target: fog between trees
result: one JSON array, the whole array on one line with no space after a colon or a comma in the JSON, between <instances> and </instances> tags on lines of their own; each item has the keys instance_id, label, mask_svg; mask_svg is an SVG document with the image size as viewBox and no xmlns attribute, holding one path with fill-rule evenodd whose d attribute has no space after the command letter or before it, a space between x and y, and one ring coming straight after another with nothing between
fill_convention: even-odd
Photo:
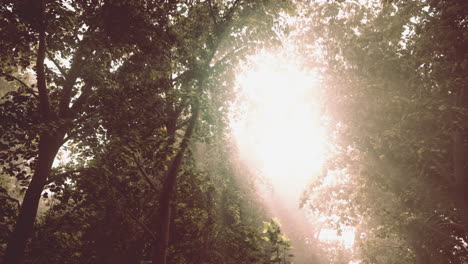
<instances>
[{"instance_id":1,"label":"fog between trees","mask_svg":"<svg viewBox=\"0 0 468 264\"><path fill-rule=\"evenodd\" d=\"M322 1L217 1L90 1L0 1L0 263L178 263L461 263L468 263L468 127L467 54L468 2L463 0L357 1L348 0ZM238 95L239 76L256 65L253 57L263 52L286 57L306 72L313 72L321 95L310 98L320 107L320 127L324 132L323 162L302 189L295 205L270 194L269 180L258 176L255 165L245 161L231 133L232 106L244 100ZM324 232L346 233L354 233L354 243L348 248L339 240L323 240ZM290 158L296 155L301 163L309 162L303 153L282 153L278 147L279 157ZM278 145L299 145L301 141L286 137L278 139ZM284 99L277 107L287 110L288 105ZM279 94L293 91L285 84ZM299 132L303 125L286 129Z\"/></svg>"}]
</instances>

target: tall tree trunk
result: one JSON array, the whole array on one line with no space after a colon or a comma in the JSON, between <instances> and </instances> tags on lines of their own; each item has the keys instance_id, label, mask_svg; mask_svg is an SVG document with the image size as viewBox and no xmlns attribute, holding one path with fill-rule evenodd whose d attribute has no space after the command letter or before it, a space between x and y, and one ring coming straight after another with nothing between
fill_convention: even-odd
<instances>
[{"instance_id":1,"label":"tall tree trunk","mask_svg":"<svg viewBox=\"0 0 468 264\"><path fill-rule=\"evenodd\" d=\"M412 250L415 255L415 264L429 264L433 263L429 254L426 248L424 248L422 242L423 242L422 237L424 237L423 232L424 232L421 227L421 223L417 222L413 222L403 227L403 231L407 236L407 240Z\"/></svg>"},{"instance_id":2,"label":"tall tree trunk","mask_svg":"<svg viewBox=\"0 0 468 264\"><path fill-rule=\"evenodd\" d=\"M33 230L33 227L37 212L40 197L49 176L54 159L60 146L59 140L48 135L41 135L39 142L39 154L34 174L25 195L14 230L9 240L5 256L5 264L16 264L21 263L24 255L24 251L29 237Z\"/></svg>"},{"instance_id":3,"label":"tall tree trunk","mask_svg":"<svg viewBox=\"0 0 468 264\"><path fill-rule=\"evenodd\" d=\"M33 227L37 212L40 197L49 176L54 159L62 143L65 134L65 130L59 131L54 130L52 131L45 131L40 134L39 141L38 159L33 176L22 203L15 227L9 239L5 256L5 264L16 264L21 263L24 256L24 251L29 237L33 230ZM44 62L46 50L46 32L45 9L45 2L41 0L39 15L39 23L38 27L39 33L39 39L36 66L37 84L39 95L39 112L43 122L47 124L51 121L50 106L46 83Z\"/></svg>"},{"instance_id":4,"label":"tall tree trunk","mask_svg":"<svg viewBox=\"0 0 468 264\"><path fill-rule=\"evenodd\" d=\"M463 116L459 117L455 117L454 121L458 121L459 124L462 124L460 128L456 129L453 133L453 150L452 155L453 163L454 179L453 194L455 203L460 212L460 217L466 232L468 232L468 160L468 126L467 128L468 121L466 117ZM460 93L457 99L457 106L467 110L468 106L468 90L461 89Z\"/></svg>"},{"instance_id":5,"label":"tall tree trunk","mask_svg":"<svg viewBox=\"0 0 468 264\"><path fill-rule=\"evenodd\" d=\"M159 218L157 222L159 225L157 234L159 238L153 251L153 264L167 264L167 250L169 246L170 229L170 225L172 217L171 203L175 190L177 176L180 170L185 152L192 137L195 126L198 120L199 110L198 104L193 107L193 113L177 153L173 160L166 177L160 199Z\"/></svg>"},{"instance_id":6,"label":"tall tree trunk","mask_svg":"<svg viewBox=\"0 0 468 264\"><path fill-rule=\"evenodd\" d=\"M169 246L170 226L172 216L171 207L172 196L173 196L175 190L177 175L179 172L185 152L191 139L195 126L198 120L199 112L199 102L195 102L192 106L192 116L184 135L178 151L171 164L164 183L160 199L159 217L158 221L152 221L155 223L159 224L157 234L159 238L153 251L153 264L167 264L167 250ZM219 30L210 54L207 59L203 68L207 70L218 48L218 46L224 33L228 31L232 17L240 2L241 1L235 1L226 14L223 22L217 25ZM199 91L201 93L204 81L204 77L199 78ZM173 113L171 109L169 114Z\"/></svg>"}]
</instances>

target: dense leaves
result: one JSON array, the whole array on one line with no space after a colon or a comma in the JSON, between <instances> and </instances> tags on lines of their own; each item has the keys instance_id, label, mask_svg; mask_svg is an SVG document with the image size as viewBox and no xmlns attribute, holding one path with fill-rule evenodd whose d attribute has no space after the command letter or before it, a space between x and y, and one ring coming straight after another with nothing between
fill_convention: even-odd
<instances>
[{"instance_id":1,"label":"dense leaves","mask_svg":"<svg viewBox=\"0 0 468 264\"><path fill-rule=\"evenodd\" d=\"M224 154L228 105L233 96L233 86L238 62L259 48L278 43L277 19L283 10L287 12L290 8L287 1L186 1L128 1L33 1L1 1L1 75L20 87L2 97L0 104L2 111L1 165L3 173L14 176L28 186L14 230L9 229L16 213L7 190L1 192L9 202L2 207L2 216L8 224L2 232L2 244L10 236L5 256L8 263L72 263L138 263L142 262L175 263L250 263L261 259L266 253L262 244L247 244L246 238L258 237L262 217L258 215L258 205L247 210L243 195L250 195L251 190L244 190L235 182L229 155ZM196 148L213 144L209 158L218 162L203 170L196 167L197 159L193 154ZM50 207L39 219L37 227L33 232L33 225L40 200ZM27 83L17 77L19 73L33 70L38 83ZM194 142L205 142L198 147Z\"/></svg>"},{"instance_id":2,"label":"dense leaves","mask_svg":"<svg viewBox=\"0 0 468 264\"><path fill-rule=\"evenodd\" d=\"M331 151L336 156L329 161L328 170L322 177L343 178L336 184L327 185L318 183L311 187L309 205L318 212L335 214L331 222L336 225L355 226L362 259L367 263L466 263L467 211L466 187L467 141L466 53L462 47L466 46L466 14L468 6L465 1L395 1L391 3L368 2L365 6L351 1L315 3L309 7L309 40L322 58L323 84L330 100L326 104L329 119L330 139L335 144ZM321 204L324 200L330 203Z\"/></svg>"},{"instance_id":3,"label":"dense leaves","mask_svg":"<svg viewBox=\"0 0 468 264\"><path fill-rule=\"evenodd\" d=\"M342 232L351 229L355 231L354 249L329 244L313 245L324 263L347 263L352 260L370 263L466 263L468 234L468 130L467 53L468 2L443 0L411 1L298 1L294 28L289 28L287 14L292 14L293 6L289 1L149 1L60 1L2 0L0 4L0 175L0 251L8 263L291 263L291 244L282 233L276 220L266 221L248 170L240 167L227 133L229 107L233 100L236 75L248 56L281 43L280 39L290 31L305 64L320 76L324 95L324 120L330 143L328 160L323 172L304 195L303 206L317 218L310 241L317 243L320 232L327 228Z\"/></svg>"}]
</instances>

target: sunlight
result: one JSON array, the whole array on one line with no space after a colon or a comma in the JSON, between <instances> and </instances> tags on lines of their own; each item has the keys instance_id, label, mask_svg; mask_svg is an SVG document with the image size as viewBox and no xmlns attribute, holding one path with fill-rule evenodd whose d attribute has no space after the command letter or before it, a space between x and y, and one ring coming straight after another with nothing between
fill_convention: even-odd
<instances>
[{"instance_id":1,"label":"sunlight","mask_svg":"<svg viewBox=\"0 0 468 264\"><path fill-rule=\"evenodd\" d=\"M314 175L320 170L323 160L323 132L320 126L319 92L315 73L302 71L297 64L283 56L264 52L252 59L253 63L238 79L238 93L242 101L238 106L239 118L231 123L232 128L241 156L259 170L262 176L270 180L276 191L290 198L297 199Z\"/></svg>"},{"instance_id":2,"label":"sunlight","mask_svg":"<svg viewBox=\"0 0 468 264\"><path fill-rule=\"evenodd\" d=\"M319 237L320 240L326 242L337 242L341 244L346 248L350 248L354 245L355 237L355 229L350 227L342 231L341 235L339 234L338 234L337 230L331 229L325 229L321 230Z\"/></svg>"}]
</instances>

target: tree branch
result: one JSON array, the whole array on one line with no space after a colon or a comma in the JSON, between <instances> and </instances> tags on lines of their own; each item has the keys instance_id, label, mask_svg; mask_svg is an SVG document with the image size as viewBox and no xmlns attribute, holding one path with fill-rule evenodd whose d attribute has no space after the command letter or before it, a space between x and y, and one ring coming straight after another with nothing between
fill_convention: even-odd
<instances>
[{"instance_id":1,"label":"tree branch","mask_svg":"<svg viewBox=\"0 0 468 264\"><path fill-rule=\"evenodd\" d=\"M78 123L95 115L96 113L97 115L97 111L94 111L92 112L87 115L81 117L74 121L76 123ZM72 138L74 134L73 133L69 133L71 134L68 134L68 136L64 138L61 144L63 144L67 142L68 140Z\"/></svg>"},{"instance_id":2,"label":"tree branch","mask_svg":"<svg viewBox=\"0 0 468 264\"><path fill-rule=\"evenodd\" d=\"M187 70L185 71L177 76L178 77L173 78L172 81L173 83L179 81L181 79L189 79L194 72L193 70Z\"/></svg>"},{"instance_id":3,"label":"tree branch","mask_svg":"<svg viewBox=\"0 0 468 264\"><path fill-rule=\"evenodd\" d=\"M45 73L45 68L44 64L46 49L46 31L45 8L45 4L42 0L41 5L39 28L39 40L37 56L36 64L36 68L37 84L39 96L39 110L44 119L49 119L50 106L46 82Z\"/></svg>"},{"instance_id":4,"label":"tree branch","mask_svg":"<svg viewBox=\"0 0 468 264\"><path fill-rule=\"evenodd\" d=\"M32 95L37 99L39 99L38 95L34 92L34 90L23 81L20 79L12 75L4 73L1 73L0 76L4 76L8 81L9 78L17 82L23 87L27 90L26 91Z\"/></svg>"},{"instance_id":5,"label":"tree branch","mask_svg":"<svg viewBox=\"0 0 468 264\"><path fill-rule=\"evenodd\" d=\"M28 86L28 85L18 78L12 75L5 73L1 73L0 75L5 77L7 80L8 82L8 79L12 79L17 82L22 86L26 88L26 89L30 89L32 88Z\"/></svg>"},{"instance_id":6,"label":"tree branch","mask_svg":"<svg viewBox=\"0 0 468 264\"><path fill-rule=\"evenodd\" d=\"M191 119L185 119L187 120L183 120L180 124L176 126L176 130L183 128L185 126L187 126L190 120Z\"/></svg>"},{"instance_id":7,"label":"tree branch","mask_svg":"<svg viewBox=\"0 0 468 264\"><path fill-rule=\"evenodd\" d=\"M83 88L82 93L78 98L73 104L70 109L72 115L77 115L78 113L78 111L85 102L86 102L92 91L92 85L88 83L86 83Z\"/></svg>"},{"instance_id":8,"label":"tree branch","mask_svg":"<svg viewBox=\"0 0 468 264\"><path fill-rule=\"evenodd\" d=\"M151 187L153 190L157 191L157 189L153 182L152 182L147 174L144 170L142 166L138 160L136 156L132 150L132 155L133 159L135 162L140 173Z\"/></svg>"},{"instance_id":9,"label":"tree branch","mask_svg":"<svg viewBox=\"0 0 468 264\"><path fill-rule=\"evenodd\" d=\"M128 211L124 210L123 211L124 215L131 218L133 220L138 224L147 232L148 232L153 240L153 241L157 241L157 237L156 236L150 228L148 228L148 226L141 221L135 216ZM122 193L124 192L118 186L120 185L116 184L110 184L111 188L112 191L116 191ZM102 175L105 177L108 183L112 183L111 182L109 178L106 174ZM114 196L113 193L115 192L112 192L111 195Z\"/></svg>"},{"instance_id":10,"label":"tree branch","mask_svg":"<svg viewBox=\"0 0 468 264\"><path fill-rule=\"evenodd\" d=\"M79 48L76 52L71 66L66 77L62 92L60 96L59 109L59 116L64 118L67 114L69 109L69 105L71 100L73 88L74 87L80 71L82 61L81 56L82 48Z\"/></svg>"},{"instance_id":11,"label":"tree branch","mask_svg":"<svg viewBox=\"0 0 468 264\"><path fill-rule=\"evenodd\" d=\"M64 83L62 92L60 96L59 109L59 117L66 117L70 113L69 105L71 101L72 97L72 92L79 75L81 72L81 68L82 64L85 59L83 58L85 51L85 44L89 38L88 34L94 31L95 27L89 27L83 38L80 43L73 57L71 66L66 76L65 83Z\"/></svg>"},{"instance_id":12,"label":"tree branch","mask_svg":"<svg viewBox=\"0 0 468 264\"><path fill-rule=\"evenodd\" d=\"M48 180L47 179L47 184L50 184L54 182L54 178L60 178L69 176L75 173L79 173L84 172L88 170L92 169L92 167L88 167L86 168L77 169L73 170L69 170L61 173L53 174L51 174L51 178L50 176Z\"/></svg>"},{"instance_id":13,"label":"tree branch","mask_svg":"<svg viewBox=\"0 0 468 264\"><path fill-rule=\"evenodd\" d=\"M224 18L225 20L224 22L230 21L235 10L240 2L240 0L236 0L226 14Z\"/></svg>"},{"instance_id":14,"label":"tree branch","mask_svg":"<svg viewBox=\"0 0 468 264\"><path fill-rule=\"evenodd\" d=\"M157 241L157 237L156 236L153 232L147 225L140 221L137 217L130 213L126 211L124 211L124 214L128 216L138 224L148 233L149 233L153 241Z\"/></svg>"},{"instance_id":15,"label":"tree branch","mask_svg":"<svg viewBox=\"0 0 468 264\"><path fill-rule=\"evenodd\" d=\"M235 50L230 52L225 55L215 63L214 67L216 67L228 60L229 58L234 57L235 57L244 50L247 48L243 46Z\"/></svg>"},{"instance_id":16,"label":"tree branch","mask_svg":"<svg viewBox=\"0 0 468 264\"><path fill-rule=\"evenodd\" d=\"M208 0L210 14L212 18L216 28L218 24L217 20L217 17L215 16L214 11L212 0Z\"/></svg>"},{"instance_id":17,"label":"tree branch","mask_svg":"<svg viewBox=\"0 0 468 264\"><path fill-rule=\"evenodd\" d=\"M67 74L65 70L63 69L58 62L48 50L47 52L47 56L53 63L55 67L59 70L65 80L67 78Z\"/></svg>"}]
</instances>

